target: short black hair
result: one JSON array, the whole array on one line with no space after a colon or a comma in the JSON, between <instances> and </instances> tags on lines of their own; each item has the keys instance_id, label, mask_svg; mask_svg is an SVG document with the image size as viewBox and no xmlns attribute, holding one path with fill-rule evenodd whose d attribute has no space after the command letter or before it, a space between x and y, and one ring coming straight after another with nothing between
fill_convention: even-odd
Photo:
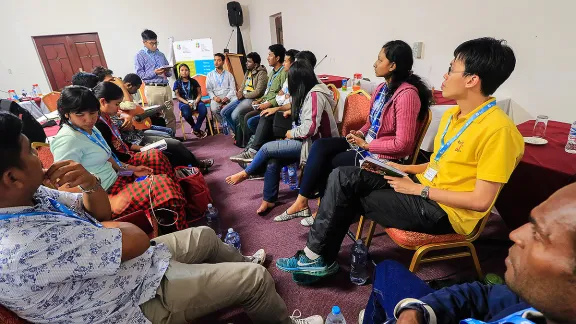
<instances>
[{"instance_id":1,"label":"short black hair","mask_svg":"<svg viewBox=\"0 0 576 324\"><path fill-rule=\"evenodd\" d=\"M99 81L100 82L104 81L105 77L109 75L113 75L113 71L109 69L102 66L97 66L93 68L92 74L96 75Z\"/></svg>"},{"instance_id":2,"label":"short black hair","mask_svg":"<svg viewBox=\"0 0 576 324\"><path fill-rule=\"evenodd\" d=\"M282 44L276 44L269 46L269 48L270 52L274 53L275 56L280 58L280 63L283 63L285 58L286 53L286 49L285 48Z\"/></svg>"},{"instance_id":3,"label":"short black hair","mask_svg":"<svg viewBox=\"0 0 576 324\"><path fill-rule=\"evenodd\" d=\"M136 74L134 73L130 73L126 75L123 80L124 83L129 83L133 86L139 87L142 83L142 79Z\"/></svg>"},{"instance_id":4,"label":"short black hair","mask_svg":"<svg viewBox=\"0 0 576 324\"><path fill-rule=\"evenodd\" d=\"M294 57L298 60L304 60L308 62L312 67L313 68L315 68L317 61L316 57L311 51L305 50L303 51L301 51Z\"/></svg>"},{"instance_id":5,"label":"short black hair","mask_svg":"<svg viewBox=\"0 0 576 324\"><path fill-rule=\"evenodd\" d=\"M299 51L295 49L291 49L287 51L286 52L285 57L290 57L291 59L291 61L293 64Z\"/></svg>"},{"instance_id":6,"label":"short black hair","mask_svg":"<svg viewBox=\"0 0 576 324\"><path fill-rule=\"evenodd\" d=\"M141 34L142 40L144 41L157 40L157 34L151 30L147 29L145 29Z\"/></svg>"},{"instance_id":7,"label":"short black hair","mask_svg":"<svg viewBox=\"0 0 576 324\"><path fill-rule=\"evenodd\" d=\"M20 156L22 148L20 140L23 125L21 120L13 114L6 112L0 112L0 138L3 138L0 142L0 155L3 157L0 160L0 178L8 169L21 166L21 161Z\"/></svg>"},{"instance_id":8,"label":"short black hair","mask_svg":"<svg viewBox=\"0 0 576 324\"><path fill-rule=\"evenodd\" d=\"M113 100L117 100L122 99L124 95L122 90L119 86L112 82L101 82L94 88L93 92L97 99L104 99L108 102Z\"/></svg>"},{"instance_id":9,"label":"short black hair","mask_svg":"<svg viewBox=\"0 0 576 324\"><path fill-rule=\"evenodd\" d=\"M257 64L261 64L261 58L259 54L255 52L248 53L246 57L252 59L253 62Z\"/></svg>"},{"instance_id":10,"label":"short black hair","mask_svg":"<svg viewBox=\"0 0 576 324\"><path fill-rule=\"evenodd\" d=\"M224 54L220 53L217 53L213 55L216 57L220 57L223 62L225 61L225 57Z\"/></svg>"},{"instance_id":11,"label":"short black hair","mask_svg":"<svg viewBox=\"0 0 576 324\"><path fill-rule=\"evenodd\" d=\"M65 123L70 124L69 120L66 116L66 114L100 111L100 103L91 89L81 86L68 86L63 89L57 103L58 112L62 122Z\"/></svg>"},{"instance_id":12,"label":"short black hair","mask_svg":"<svg viewBox=\"0 0 576 324\"><path fill-rule=\"evenodd\" d=\"M79 86L83 86L89 88L93 88L98 84L99 80L98 76L92 73L82 72L78 72L73 76L71 81L73 86L74 85Z\"/></svg>"},{"instance_id":13,"label":"short black hair","mask_svg":"<svg viewBox=\"0 0 576 324\"><path fill-rule=\"evenodd\" d=\"M477 75L481 81L481 91L483 95L488 96L494 93L498 88L502 84L507 80L515 68L516 60L513 50L507 45L505 40L499 40L488 37L484 37L467 41L458 46L454 52L454 56L456 60L460 60L464 63L465 69L464 75Z\"/></svg>"}]
</instances>

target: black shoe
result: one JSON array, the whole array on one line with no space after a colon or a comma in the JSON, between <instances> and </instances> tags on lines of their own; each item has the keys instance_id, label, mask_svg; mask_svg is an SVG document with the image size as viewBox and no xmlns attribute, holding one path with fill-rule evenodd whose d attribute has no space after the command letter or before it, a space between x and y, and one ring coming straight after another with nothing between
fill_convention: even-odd
<instances>
[{"instance_id":1,"label":"black shoe","mask_svg":"<svg viewBox=\"0 0 576 324\"><path fill-rule=\"evenodd\" d=\"M177 137L175 136L174 138L181 142L184 142L185 141L183 137Z\"/></svg>"}]
</instances>

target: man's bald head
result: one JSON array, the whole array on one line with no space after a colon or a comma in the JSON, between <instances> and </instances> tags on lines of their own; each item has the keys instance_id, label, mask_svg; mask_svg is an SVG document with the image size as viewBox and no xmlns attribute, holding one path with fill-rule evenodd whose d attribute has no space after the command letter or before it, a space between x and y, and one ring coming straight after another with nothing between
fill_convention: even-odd
<instances>
[{"instance_id":1,"label":"man's bald head","mask_svg":"<svg viewBox=\"0 0 576 324\"><path fill-rule=\"evenodd\" d=\"M547 200L532 210L530 217L530 223L523 226L511 233L510 238L516 243L510 249L509 256L506 260L507 269L505 277L509 287L536 308L545 314L547 320L564 323L576 323L576 262L576 183L563 188L555 193Z\"/></svg>"}]
</instances>

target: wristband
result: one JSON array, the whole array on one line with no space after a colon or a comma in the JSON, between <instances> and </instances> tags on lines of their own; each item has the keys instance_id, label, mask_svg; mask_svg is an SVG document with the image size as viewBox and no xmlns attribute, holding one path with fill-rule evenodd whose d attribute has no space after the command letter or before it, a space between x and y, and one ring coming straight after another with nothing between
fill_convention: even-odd
<instances>
[{"instance_id":1,"label":"wristband","mask_svg":"<svg viewBox=\"0 0 576 324\"><path fill-rule=\"evenodd\" d=\"M432 308L427 304L419 300L411 298L406 298L397 304L394 310L394 314L397 319L402 311L410 309L419 311L423 315L424 323L433 324L437 324L437 319L435 314Z\"/></svg>"},{"instance_id":2,"label":"wristband","mask_svg":"<svg viewBox=\"0 0 576 324\"><path fill-rule=\"evenodd\" d=\"M78 188L83 192L81 193L86 193L88 194L96 192L100 187L101 189L101 181L98 177L94 176L96 179L96 183L92 188L88 189L83 188L81 185L78 185Z\"/></svg>"}]
</instances>

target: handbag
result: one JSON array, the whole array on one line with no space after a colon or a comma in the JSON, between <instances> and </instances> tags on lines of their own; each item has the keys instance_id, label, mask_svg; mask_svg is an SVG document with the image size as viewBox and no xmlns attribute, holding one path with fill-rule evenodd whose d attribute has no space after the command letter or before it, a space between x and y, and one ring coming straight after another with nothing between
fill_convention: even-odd
<instances>
[{"instance_id":1,"label":"handbag","mask_svg":"<svg viewBox=\"0 0 576 324\"><path fill-rule=\"evenodd\" d=\"M186 210L189 217L187 223L191 223L203 218L209 204L213 202L210 193L210 191L206 182L198 168L194 167L187 167L181 166L175 168L175 171L177 182L181 187L187 202L186 205Z\"/></svg>"}]
</instances>

